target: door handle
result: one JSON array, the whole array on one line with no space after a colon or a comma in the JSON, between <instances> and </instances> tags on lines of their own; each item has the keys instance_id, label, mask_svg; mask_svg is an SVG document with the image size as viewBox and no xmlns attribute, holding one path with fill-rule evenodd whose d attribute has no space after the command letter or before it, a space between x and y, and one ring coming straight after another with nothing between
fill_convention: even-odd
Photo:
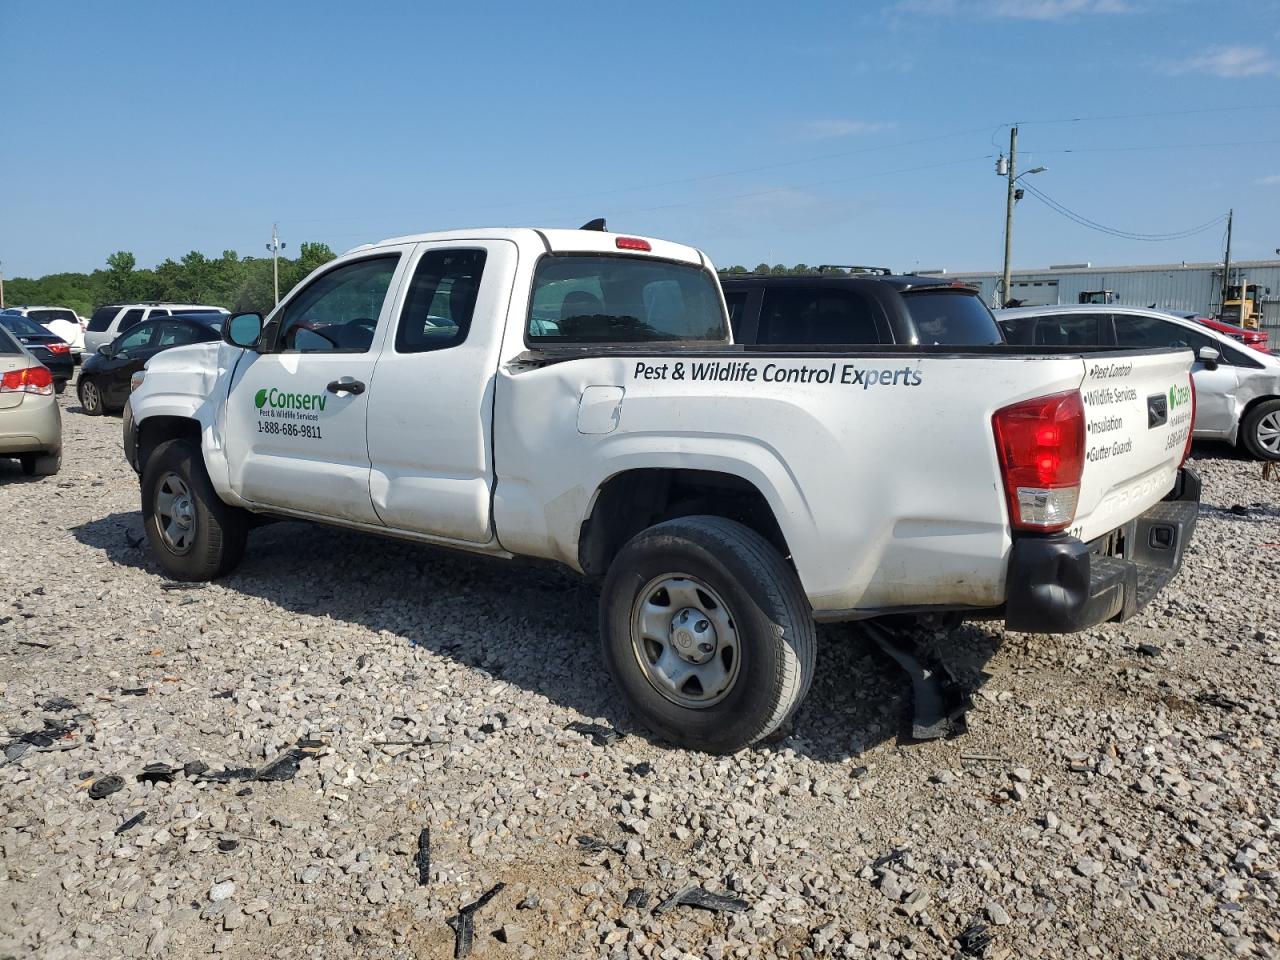
<instances>
[{"instance_id":1,"label":"door handle","mask_svg":"<svg viewBox=\"0 0 1280 960\"><path fill-rule=\"evenodd\" d=\"M348 376L345 376L337 380L333 381L328 384L326 389L330 392L335 394L343 392L349 393L353 395L360 395L365 391L366 385L362 382Z\"/></svg>"}]
</instances>

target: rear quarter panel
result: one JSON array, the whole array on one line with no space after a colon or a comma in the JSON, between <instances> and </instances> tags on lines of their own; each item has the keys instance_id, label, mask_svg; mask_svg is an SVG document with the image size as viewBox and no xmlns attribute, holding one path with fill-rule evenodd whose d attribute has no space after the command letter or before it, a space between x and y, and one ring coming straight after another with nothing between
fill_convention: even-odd
<instances>
[{"instance_id":1,"label":"rear quarter panel","mask_svg":"<svg viewBox=\"0 0 1280 960\"><path fill-rule=\"evenodd\" d=\"M654 467L712 470L734 474L752 482L771 503L812 606L819 612L937 604L991 606L1002 603L1010 541L1005 502L990 424L994 409L1024 399L1079 387L1084 369L1080 357L831 356L773 357L752 353L705 359L664 355L584 358L533 368L510 365L499 371L495 393L495 523L504 549L577 565L577 535L601 483L624 470ZM624 390L616 428L605 435L578 432L579 401L587 386L616 386Z\"/></svg>"}]
</instances>

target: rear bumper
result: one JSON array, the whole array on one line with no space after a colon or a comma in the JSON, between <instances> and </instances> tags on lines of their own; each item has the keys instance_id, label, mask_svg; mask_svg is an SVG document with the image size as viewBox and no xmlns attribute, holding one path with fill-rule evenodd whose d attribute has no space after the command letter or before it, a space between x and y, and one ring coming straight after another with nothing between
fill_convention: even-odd
<instances>
[{"instance_id":1,"label":"rear bumper","mask_svg":"<svg viewBox=\"0 0 1280 960\"><path fill-rule=\"evenodd\" d=\"M1118 531L1122 544L1122 556L1103 555L1101 542L1086 543L1063 534L1015 539L1010 559L1005 620L1008 629L1025 632L1070 633L1108 621L1129 619L1176 575L1195 528L1201 491L1200 479L1193 471L1182 469L1169 496Z\"/></svg>"},{"instance_id":2,"label":"rear bumper","mask_svg":"<svg viewBox=\"0 0 1280 960\"><path fill-rule=\"evenodd\" d=\"M61 447L61 425L59 408L53 396L26 395L17 407L11 407L0 410L0 457L24 453L56 453Z\"/></svg>"}]
</instances>

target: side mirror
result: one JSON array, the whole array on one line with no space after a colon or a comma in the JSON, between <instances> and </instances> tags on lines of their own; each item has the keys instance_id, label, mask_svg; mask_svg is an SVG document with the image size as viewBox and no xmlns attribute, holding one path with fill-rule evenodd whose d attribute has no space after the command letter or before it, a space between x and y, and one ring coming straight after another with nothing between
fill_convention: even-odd
<instances>
[{"instance_id":1,"label":"side mirror","mask_svg":"<svg viewBox=\"0 0 1280 960\"><path fill-rule=\"evenodd\" d=\"M1221 355L1219 351L1211 347L1206 346L1199 348L1197 358L1204 365L1207 370L1213 370L1217 369Z\"/></svg>"},{"instance_id":2,"label":"side mirror","mask_svg":"<svg viewBox=\"0 0 1280 960\"><path fill-rule=\"evenodd\" d=\"M112 356L111 343L107 342L100 345L97 350L97 354L105 358L109 358Z\"/></svg>"},{"instance_id":3,"label":"side mirror","mask_svg":"<svg viewBox=\"0 0 1280 960\"><path fill-rule=\"evenodd\" d=\"M255 347L260 337L264 326L263 317L258 312L236 314L229 317L224 321L221 330L222 339L229 344L246 349Z\"/></svg>"}]
</instances>

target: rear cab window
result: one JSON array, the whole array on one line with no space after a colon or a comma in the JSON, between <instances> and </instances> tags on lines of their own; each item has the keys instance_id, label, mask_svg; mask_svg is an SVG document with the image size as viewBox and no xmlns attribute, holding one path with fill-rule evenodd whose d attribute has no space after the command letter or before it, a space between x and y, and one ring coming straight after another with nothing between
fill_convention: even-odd
<instances>
[{"instance_id":1,"label":"rear cab window","mask_svg":"<svg viewBox=\"0 0 1280 960\"><path fill-rule=\"evenodd\" d=\"M647 258L587 254L583 255L544 255L536 266L526 333L527 341L531 344L673 342L725 342L729 335L717 281L708 271L696 265Z\"/></svg>"},{"instance_id":2,"label":"rear cab window","mask_svg":"<svg viewBox=\"0 0 1280 960\"><path fill-rule=\"evenodd\" d=\"M999 326L991 312L977 295L965 289L924 289L905 292L902 298L915 327L920 345L946 345L965 346L998 345L1005 342Z\"/></svg>"}]
</instances>

